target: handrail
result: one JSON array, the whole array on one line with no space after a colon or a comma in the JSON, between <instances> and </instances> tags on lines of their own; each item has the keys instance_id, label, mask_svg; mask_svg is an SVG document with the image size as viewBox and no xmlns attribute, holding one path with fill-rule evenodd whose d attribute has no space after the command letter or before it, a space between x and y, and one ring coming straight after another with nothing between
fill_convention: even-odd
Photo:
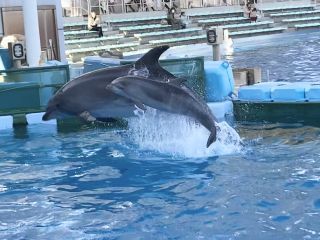
<instances>
[{"instance_id":1,"label":"handrail","mask_svg":"<svg viewBox=\"0 0 320 240\"><path fill-rule=\"evenodd\" d=\"M89 14L92 10L101 15L107 15L117 13L139 12L158 11L168 10L172 7L178 7L182 9L199 8L213 7L230 6L241 6L246 0L63 0L69 2L69 7L64 10L70 12L69 16L81 16ZM259 8L265 4L279 3L283 3L287 2L296 3L298 0L254 0ZM313 0L301 0L297 6L301 4L306 4L315 5Z\"/></svg>"}]
</instances>

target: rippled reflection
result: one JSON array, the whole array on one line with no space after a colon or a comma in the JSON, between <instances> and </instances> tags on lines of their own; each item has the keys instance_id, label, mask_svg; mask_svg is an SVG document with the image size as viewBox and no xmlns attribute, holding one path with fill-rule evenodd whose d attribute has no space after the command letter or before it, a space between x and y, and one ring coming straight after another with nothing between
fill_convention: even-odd
<instances>
[{"instance_id":1,"label":"rippled reflection","mask_svg":"<svg viewBox=\"0 0 320 240\"><path fill-rule=\"evenodd\" d=\"M320 76L320 70L319 66L320 62L320 32L312 32L308 31L306 32L285 34L281 34L265 38L259 37L257 41L252 40L249 44L245 41L241 41L236 42L236 49L232 55L225 56L232 63L234 67L260 67L262 70L262 77L263 81L288 81L292 82L301 81L306 81L319 82Z\"/></svg>"},{"instance_id":2,"label":"rippled reflection","mask_svg":"<svg viewBox=\"0 0 320 240\"><path fill-rule=\"evenodd\" d=\"M29 141L16 139L12 133L4 132L4 140L1 144L0 181L0 239L49 239L98 239L271 239L300 239L319 236L320 200L319 194L320 182L320 174L319 129L294 125L238 126L237 129L244 144L244 152L216 157L187 159L140 150L126 140L127 135L120 131L92 130L66 134L52 133L49 137L45 132L42 125L28 126ZM13 149L20 149L14 155Z\"/></svg>"}]
</instances>

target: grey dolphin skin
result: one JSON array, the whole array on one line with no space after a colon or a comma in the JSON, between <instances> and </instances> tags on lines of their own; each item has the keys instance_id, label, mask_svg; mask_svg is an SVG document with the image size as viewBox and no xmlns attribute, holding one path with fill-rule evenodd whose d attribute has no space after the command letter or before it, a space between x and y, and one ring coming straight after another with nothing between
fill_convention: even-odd
<instances>
[{"instance_id":1,"label":"grey dolphin skin","mask_svg":"<svg viewBox=\"0 0 320 240\"><path fill-rule=\"evenodd\" d=\"M165 81L176 77L161 67L159 63L159 58L161 54L167 50L170 46L161 46L152 49L133 64L125 65L116 67L100 69L83 75L65 84L50 100L46 109L46 111L42 118L44 121L57 118L62 118L66 116L78 116L88 121L93 121L98 120L103 121L106 119L114 117L128 117L134 115L133 111L136 109L133 102L116 94L111 91L106 90L106 86L112 82L115 79L123 76L139 74L140 71L151 79L156 78Z\"/></svg>"},{"instance_id":2,"label":"grey dolphin skin","mask_svg":"<svg viewBox=\"0 0 320 240\"><path fill-rule=\"evenodd\" d=\"M121 77L113 81L107 88L120 96L124 97L133 102L138 107L143 109L143 104L144 104L153 108L168 112L189 116L197 121L210 131L210 135L207 142L207 148L216 140L216 131L215 118L205 101L192 94L192 91L188 90L187 88L181 87L181 80L178 79L167 82L153 80L137 76L127 76L125 77Z\"/></svg>"}]
</instances>

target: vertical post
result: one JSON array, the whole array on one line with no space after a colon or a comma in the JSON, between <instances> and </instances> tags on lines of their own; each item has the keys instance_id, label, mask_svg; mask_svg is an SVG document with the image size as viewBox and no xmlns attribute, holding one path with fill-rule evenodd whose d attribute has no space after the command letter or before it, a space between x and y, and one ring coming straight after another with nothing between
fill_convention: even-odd
<instances>
[{"instance_id":1,"label":"vertical post","mask_svg":"<svg viewBox=\"0 0 320 240\"><path fill-rule=\"evenodd\" d=\"M221 27L212 27L207 30L207 41L209 45L212 45L213 56L213 60L215 61L219 61L221 60L220 51L220 46L223 42L223 37L224 39L223 33L224 35L223 28Z\"/></svg>"},{"instance_id":2,"label":"vertical post","mask_svg":"<svg viewBox=\"0 0 320 240\"><path fill-rule=\"evenodd\" d=\"M100 16L104 13L103 12L101 0L98 1L99 14Z\"/></svg>"},{"instance_id":3,"label":"vertical post","mask_svg":"<svg viewBox=\"0 0 320 240\"><path fill-rule=\"evenodd\" d=\"M220 44L214 44L212 45L213 57L213 61L219 61L221 60L220 51Z\"/></svg>"},{"instance_id":4,"label":"vertical post","mask_svg":"<svg viewBox=\"0 0 320 240\"><path fill-rule=\"evenodd\" d=\"M74 17L75 15L75 0L72 0L71 5L71 17Z\"/></svg>"},{"instance_id":5,"label":"vertical post","mask_svg":"<svg viewBox=\"0 0 320 240\"><path fill-rule=\"evenodd\" d=\"M3 20L2 13L2 8L0 8L0 35L3 36L4 36L4 32L2 18Z\"/></svg>"},{"instance_id":6,"label":"vertical post","mask_svg":"<svg viewBox=\"0 0 320 240\"><path fill-rule=\"evenodd\" d=\"M65 52L65 41L63 23L62 9L61 0L56 0L55 2L56 8L56 12L55 10L56 16L56 20L57 36L60 60L62 62L67 62ZM25 2L27 2L26 0Z\"/></svg>"},{"instance_id":7,"label":"vertical post","mask_svg":"<svg viewBox=\"0 0 320 240\"><path fill-rule=\"evenodd\" d=\"M109 1L107 0L105 3L106 9L106 13L108 17L108 19L110 14L109 5ZM109 23L107 24L108 26L108 30L109 28ZM109 22L109 21L108 20L108 22Z\"/></svg>"},{"instance_id":8,"label":"vertical post","mask_svg":"<svg viewBox=\"0 0 320 240\"><path fill-rule=\"evenodd\" d=\"M88 17L91 11L91 4L90 0L87 0L87 11Z\"/></svg>"},{"instance_id":9,"label":"vertical post","mask_svg":"<svg viewBox=\"0 0 320 240\"><path fill-rule=\"evenodd\" d=\"M79 16L80 16L84 15L82 13L83 11L82 0L80 0L79 5Z\"/></svg>"},{"instance_id":10,"label":"vertical post","mask_svg":"<svg viewBox=\"0 0 320 240\"><path fill-rule=\"evenodd\" d=\"M37 0L30 0L26 1L23 1L23 6L24 26L24 30L25 34L26 44L27 61L30 67L34 67L39 65L40 58L41 52L40 36L39 31L38 12L37 11Z\"/></svg>"},{"instance_id":11,"label":"vertical post","mask_svg":"<svg viewBox=\"0 0 320 240\"><path fill-rule=\"evenodd\" d=\"M122 13L126 13L127 11L124 0L121 0L121 3Z\"/></svg>"}]
</instances>

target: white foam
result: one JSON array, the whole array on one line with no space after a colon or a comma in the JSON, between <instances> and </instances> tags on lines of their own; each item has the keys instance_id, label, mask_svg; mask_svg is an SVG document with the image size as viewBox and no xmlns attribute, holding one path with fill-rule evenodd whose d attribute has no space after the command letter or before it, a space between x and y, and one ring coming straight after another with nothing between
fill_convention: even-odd
<instances>
[{"instance_id":1,"label":"white foam","mask_svg":"<svg viewBox=\"0 0 320 240\"><path fill-rule=\"evenodd\" d=\"M205 157L230 154L236 153L241 151L241 139L234 129L225 122L218 123L217 141L208 148L206 148L206 143L209 136L209 131L195 122L191 119L183 116L159 112L153 109L149 109L143 114L139 114L138 118L133 118L129 120L129 138L143 150L151 150L166 154L173 155L182 156L190 158Z\"/></svg>"}]
</instances>

